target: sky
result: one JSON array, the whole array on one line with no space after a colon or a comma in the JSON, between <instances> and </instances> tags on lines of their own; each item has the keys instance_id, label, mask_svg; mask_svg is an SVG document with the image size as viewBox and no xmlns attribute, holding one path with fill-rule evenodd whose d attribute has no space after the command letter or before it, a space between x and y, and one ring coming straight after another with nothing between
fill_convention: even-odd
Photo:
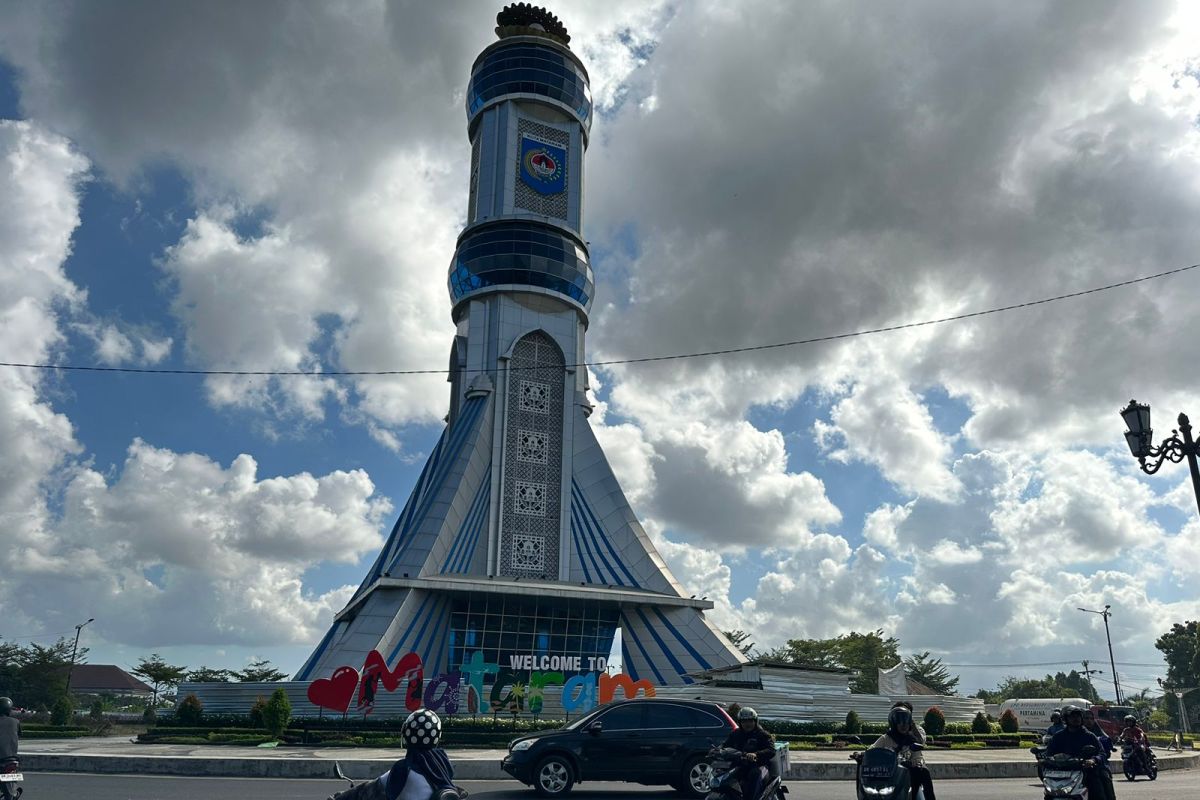
<instances>
[{"instance_id":1,"label":"sky","mask_svg":"<svg viewBox=\"0 0 1200 800\"><path fill-rule=\"evenodd\" d=\"M934 319L1088 289L1200 262L1200 12L1189 2L838 2L566 0L553 5L590 72L598 108L586 163L585 224L599 287L587 339L589 359L606 361L775 343ZM1160 439L1181 410L1200 415L1193 363L1200 270L1075 299L955 322L796 347L592 369L596 431L632 503L680 582L715 601L718 626L749 631L759 646L882 628L908 652L930 651L955 667L965 691L1107 659L1102 619L1075 610L1113 605L1112 639L1126 691L1152 686L1165 671L1153 640L1173 623L1200 617L1200 523L1186 468L1142 475L1125 447L1118 410L1132 397L1151 404ZM0 361L152 368L331 371L440 368L454 333L444 276L466 211L469 150L463 105L470 62L492 40L496 2L121 2L10 2L0 6ZM294 672L366 572L440 432L449 392L443 376L264 378L59 372L0 367L0 544L5 554L0 638L45 642L83 629L92 662L129 666L153 651L174 663L238 668L259 657Z\"/></svg>"}]
</instances>

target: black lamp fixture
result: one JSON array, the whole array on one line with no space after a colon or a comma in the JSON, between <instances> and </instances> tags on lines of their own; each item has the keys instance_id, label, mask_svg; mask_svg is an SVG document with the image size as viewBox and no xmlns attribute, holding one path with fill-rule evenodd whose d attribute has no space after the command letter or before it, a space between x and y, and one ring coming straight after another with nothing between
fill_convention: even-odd
<instances>
[{"instance_id":1,"label":"black lamp fixture","mask_svg":"<svg viewBox=\"0 0 1200 800\"><path fill-rule=\"evenodd\" d=\"M1178 429L1172 430L1172 435L1156 446L1152 445L1153 431L1151 424L1150 406L1132 400L1120 413L1128 429L1124 435L1132 455L1138 459L1141 469L1148 474L1155 474L1165 462L1179 463L1187 458L1196 495L1198 509L1200 509L1200 467L1196 458L1200 453L1200 445L1193 439L1190 421L1186 414L1180 413L1178 417Z\"/></svg>"}]
</instances>

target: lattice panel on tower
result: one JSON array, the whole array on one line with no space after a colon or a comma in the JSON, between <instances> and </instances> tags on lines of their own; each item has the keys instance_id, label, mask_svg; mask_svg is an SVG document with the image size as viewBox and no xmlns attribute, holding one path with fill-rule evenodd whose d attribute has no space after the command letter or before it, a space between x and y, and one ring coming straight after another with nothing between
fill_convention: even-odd
<instances>
[{"instance_id":1,"label":"lattice panel on tower","mask_svg":"<svg viewBox=\"0 0 1200 800\"><path fill-rule=\"evenodd\" d=\"M480 158L481 135L477 134L472 142L471 165L469 187L468 216L468 221L473 222L477 216L477 206Z\"/></svg>"},{"instance_id":2,"label":"lattice panel on tower","mask_svg":"<svg viewBox=\"0 0 1200 800\"><path fill-rule=\"evenodd\" d=\"M529 186L521 179L521 153L519 145L515 166L516 174L514 203L517 209L566 220L568 213L568 196L571 177L566 163L561 166L566 172L563 191L550 195L542 194ZM525 134L568 151L570 139L568 132L520 117L518 121L518 142Z\"/></svg>"},{"instance_id":3,"label":"lattice panel on tower","mask_svg":"<svg viewBox=\"0 0 1200 800\"><path fill-rule=\"evenodd\" d=\"M511 369L506 407L502 512L498 571L502 575L558 579L562 474L564 391L564 361L561 351L545 333L535 332L521 339L515 347L509 365Z\"/></svg>"}]
</instances>

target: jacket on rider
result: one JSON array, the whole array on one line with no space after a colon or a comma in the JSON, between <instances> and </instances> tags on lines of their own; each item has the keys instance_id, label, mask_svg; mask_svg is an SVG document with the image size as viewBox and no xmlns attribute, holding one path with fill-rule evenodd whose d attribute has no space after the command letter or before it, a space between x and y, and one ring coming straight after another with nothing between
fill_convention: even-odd
<instances>
[{"instance_id":1,"label":"jacket on rider","mask_svg":"<svg viewBox=\"0 0 1200 800\"><path fill-rule=\"evenodd\" d=\"M18 755L19 736L21 728L19 720L6 714L0 716L0 762L16 759Z\"/></svg>"},{"instance_id":2,"label":"jacket on rider","mask_svg":"<svg viewBox=\"0 0 1200 800\"><path fill-rule=\"evenodd\" d=\"M1145 732L1136 723L1134 725L1124 728L1121 735L1121 739L1130 741L1136 744L1147 744L1147 738Z\"/></svg>"},{"instance_id":3,"label":"jacket on rider","mask_svg":"<svg viewBox=\"0 0 1200 800\"><path fill-rule=\"evenodd\" d=\"M733 731L726 740L722 747L732 748L745 753L755 753L757 763L765 766L770 759L775 755L775 741L772 734L763 729L759 724L749 731L740 729Z\"/></svg>"},{"instance_id":4,"label":"jacket on rider","mask_svg":"<svg viewBox=\"0 0 1200 800\"><path fill-rule=\"evenodd\" d=\"M1072 729L1068 727L1052 737L1047 749L1047 757L1062 753L1075 758L1084 758L1083 749L1089 745L1094 746L1097 755L1094 757L1098 762L1104 751L1100 741L1093 733L1082 727Z\"/></svg>"}]
</instances>

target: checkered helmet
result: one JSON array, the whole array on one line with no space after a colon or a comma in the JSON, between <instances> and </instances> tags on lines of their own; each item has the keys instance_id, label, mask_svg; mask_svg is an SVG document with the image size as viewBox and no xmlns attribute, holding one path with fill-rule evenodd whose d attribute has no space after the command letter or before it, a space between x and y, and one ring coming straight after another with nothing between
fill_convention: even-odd
<instances>
[{"instance_id":1,"label":"checkered helmet","mask_svg":"<svg viewBox=\"0 0 1200 800\"><path fill-rule=\"evenodd\" d=\"M406 719L402 728L402 735L408 748L429 748L436 747L440 741L441 731L441 721L437 714L428 709L422 708L411 713Z\"/></svg>"}]
</instances>

